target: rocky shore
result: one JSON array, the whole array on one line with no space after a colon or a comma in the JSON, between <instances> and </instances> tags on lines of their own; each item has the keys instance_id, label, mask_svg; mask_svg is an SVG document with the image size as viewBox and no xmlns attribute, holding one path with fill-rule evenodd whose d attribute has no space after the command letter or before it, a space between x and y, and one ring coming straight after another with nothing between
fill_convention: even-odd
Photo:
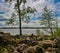
<instances>
[{"instance_id":1,"label":"rocky shore","mask_svg":"<svg viewBox=\"0 0 60 53\"><path fill-rule=\"evenodd\" d=\"M56 37L44 36L37 36L33 34L29 35L26 34L21 37L19 35L11 36L10 33L6 33L0 32L0 53L60 53L60 38Z\"/></svg>"}]
</instances>

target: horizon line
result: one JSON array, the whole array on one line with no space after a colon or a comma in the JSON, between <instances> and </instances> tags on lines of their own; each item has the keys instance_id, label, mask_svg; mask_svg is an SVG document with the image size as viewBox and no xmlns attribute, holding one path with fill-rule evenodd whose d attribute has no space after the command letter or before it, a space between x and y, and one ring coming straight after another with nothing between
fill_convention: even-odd
<instances>
[{"instance_id":1,"label":"horizon line","mask_svg":"<svg viewBox=\"0 0 60 53\"><path fill-rule=\"evenodd\" d=\"M28 27L22 27L22 29L49 29L49 27ZM4 28L0 28L1 29L19 29L19 27L2 27ZM50 27L51 28L55 29L60 28L60 27Z\"/></svg>"}]
</instances>

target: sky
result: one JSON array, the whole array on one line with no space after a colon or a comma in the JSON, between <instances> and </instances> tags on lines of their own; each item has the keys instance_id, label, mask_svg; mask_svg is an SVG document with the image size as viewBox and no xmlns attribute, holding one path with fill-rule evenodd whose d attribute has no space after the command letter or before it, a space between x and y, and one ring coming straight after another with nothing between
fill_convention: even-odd
<instances>
[{"instance_id":1,"label":"sky","mask_svg":"<svg viewBox=\"0 0 60 53\"><path fill-rule=\"evenodd\" d=\"M22 22L23 26L40 26L38 25L36 24L40 21L36 18L41 15L43 11L43 9L47 4L48 8L48 9L53 10L51 11L56 12L56 16L58 19L57 20L60 24L59 18L60 20L60 0L27 0L27 3L25 5L26 7L29 6L32 8L34 8L38 11L37 12L35 16L31 16L30 20L31 18L31 22L27 24L27 23ZM11 4L7 2L6 4L5 0L0 0L0 21L3 21L2 19L4 18L4 20L7 19L8 19L12 16L10 15L14 12L14 8L13 10L15 2L13 0ZM35 22L37 23L34 24L34 22ZM22 6L21 4L20 8ZM31 23L32 21L33 23L33 24ZM1 24L1 23L0 22L0 24ZM3 18L2 18L2 17L3 17ZM34 21L34 20L35 20L35 21Z\"/></svg>"}]
</instances>

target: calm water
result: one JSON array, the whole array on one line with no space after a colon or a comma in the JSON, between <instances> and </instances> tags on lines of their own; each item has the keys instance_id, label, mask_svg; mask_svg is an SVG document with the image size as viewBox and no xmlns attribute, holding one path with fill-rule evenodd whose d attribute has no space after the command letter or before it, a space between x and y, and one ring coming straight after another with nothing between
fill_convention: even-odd
<instances>
[{"instance_id":1,"label":"calm water","mask_svg":"<svg viewBox=\"0 0 60 53\"><path fill-rule=\"evenodd\" d=\"M0 29L0 31L7 33L11 33L9 34L13 35L19 34L19 29L13 29L9 28L11 29ZM36 34L36 29L22 29L23 34L33 34L31 33ZM45 34L50 34L44 30L40 29L40 33L41 32Z\"/></svg>"},{"instance_id":2,"label":"calm water","mask_svg":"<svg viewBox=\"0 0 60 53\"><path fill-rule=\"evenodd\" d=\"M10 33L12 35L20 34L19 33L19 29L0 29L0 31ZM36 32L36 29L24 29L22 30L23 34L29 34L33 33L36 34L35 30Z\"/></svg>"}]
</instances>

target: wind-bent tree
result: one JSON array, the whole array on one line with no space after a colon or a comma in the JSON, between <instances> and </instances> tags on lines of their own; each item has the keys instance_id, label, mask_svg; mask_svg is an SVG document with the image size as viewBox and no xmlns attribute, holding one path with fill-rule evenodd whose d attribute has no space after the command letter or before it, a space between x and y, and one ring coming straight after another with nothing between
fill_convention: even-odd
<instances>
[{"instance_id":1,"label":"wind-bent tree","mask_svg":"<svg viewBox=\"0 0 60 53\"><path fill-rule=\"evenodd\" d=\"M20 35L22 35L22 27L21 27L21 22L23 20L23 21L28 23L30 21L30 17L29 14L33 13L32 14L35 14L36 10L34 8L31 8L31 7L25 7L25 3L27 2L26 0L15 0L17 2L15 3L15 7L14 8L16 10L16 13L17 13L19 20L19 29L20 29ZM15 12L14 13L12 13L12 16L11 19L9 20L10 23L7 22L9 24L13 23L14 22L14 19L13 18L15 17L13 15ZM23 9L22 10L20 6L21 6L21 4L23 4ZM6 2L9 1L12 2L12 0L5 0ZM12 18L13 17L13 18Z\"/></svg>"},{"instance_id":2,"label":"wind-bent tree","mask_svg":"<svg viewBox=\"0 0 60 53\"><path fill-rule=\"evenodd\" d=\"M58 25L59 20L58 22L57 18L58 19L55 15L56 19L55 17L55 30L54 31L55 37L60 37L60 29Z\"/></svg>"},{"instance_id":3,"label":"wind-bent tree","mask_svg":"<svg viewBox=\"0 0 60 53\"><path fill-rule=\"evenodd\" d=\"M53 20L52 15L52 11L47 8L47 6L45 6L43 10L42 16L40 17L42 22L41 21L41 25L45 25L44 26L49 28L51 32L51 33L53 37L53 33L52 29L53 23L52 22Z\"/></svg>"},{"instance_id":4,"label":"wind-bent tree","mask_svg":"<svg viewBox=\"0 0 60 53\"><path fill-rule=\"evenodd\" d=\"M36 35L40 36L41 34L40 35L40 30L38 29L36 29Z\"/></svg>"}]
</instances>

